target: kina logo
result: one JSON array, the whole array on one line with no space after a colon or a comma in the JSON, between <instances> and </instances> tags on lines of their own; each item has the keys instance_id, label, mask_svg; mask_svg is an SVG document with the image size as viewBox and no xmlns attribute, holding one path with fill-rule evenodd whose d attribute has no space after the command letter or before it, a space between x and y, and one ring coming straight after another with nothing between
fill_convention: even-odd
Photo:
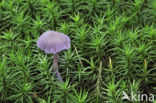
<instances>
[{"instance_id":1,"label":"kina logo","mask_svg":"<svg viewBox=\"0 0 156 103\"><path fill-rule=\"evenodd\" d=\"M131 95L132 96L128 96L128 94L124 91L123 90L123 95L122 100L135 101L148 101L153 102L154 100L154 94L141 94L139 91L136 95L132 90Z\"/></svg>"}]
</instances>

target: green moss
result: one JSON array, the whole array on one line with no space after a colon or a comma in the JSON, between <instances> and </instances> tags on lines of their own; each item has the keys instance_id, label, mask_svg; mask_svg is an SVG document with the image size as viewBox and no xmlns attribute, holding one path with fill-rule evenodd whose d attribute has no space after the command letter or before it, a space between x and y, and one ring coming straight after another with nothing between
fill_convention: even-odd
<instances>
[{"instance_id":1,"label":"green moss","mask_svg":"<svg viewBox=\"0 0 156 103\"><path fill-rule=\"evenodd\" d=\"M129 95L132 93L153 94L156 96L156 31L156 0L1 0L0 3L0 102L5 103L105 103L109 102L114 103L131 102L127 100L122 101L123 91ZM47 30L52 30L62 32L69 36L71 39L71 49L59 53L59 70L65 82L64 84L58 83L52 72L52 61L53 55L45 53L38 48L37 49L36 41L41 34Z\"/></svg>"}]
</instances>

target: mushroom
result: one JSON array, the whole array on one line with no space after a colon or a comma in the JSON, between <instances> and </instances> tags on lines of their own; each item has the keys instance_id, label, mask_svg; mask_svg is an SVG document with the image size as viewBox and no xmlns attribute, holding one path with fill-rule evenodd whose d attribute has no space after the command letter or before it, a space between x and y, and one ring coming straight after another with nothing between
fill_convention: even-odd
<instances>
[{"instance_id":1,"label":"mushroom","mask_svg":"<svg viewBox=\"0 0 156 103\"><path fill-rule=\"evenodd\" d=\"M66 35L62 33L55 31L47 31L45 32L41 35L37 41L37 44L38 48L42 49L44 51L49 54L54 54L53 59L53 67L54 65L53 71L54 73L57 77L59 81L63 82L63 80L58 70L58 53L63 50L71 48L70 47L70 38Z\"/></svg>"}]
</instances>

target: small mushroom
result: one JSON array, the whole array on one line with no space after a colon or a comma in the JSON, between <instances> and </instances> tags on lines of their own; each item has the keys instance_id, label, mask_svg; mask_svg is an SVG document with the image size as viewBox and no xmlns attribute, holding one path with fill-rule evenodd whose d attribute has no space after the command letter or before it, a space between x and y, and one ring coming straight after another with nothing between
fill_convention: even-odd
<instances>
[{"instance_id":1,"label":"small mushroom","mask_svg":"<svg viewBox=\"0 0 156 103\"><path fill-rule=\"evenodd\" d=\"M43 50L47 53L50 54L54 54L53 61L53 67L54 65L53 71L55 75L56 75L59 80L59 81L63 82L63 80L58 70L58 53L63 50L71 48L70 47L70 38L66 35L62 33L55 31L47 31L45 32L41 35L37 41L37 44L38 48L39 48Z\"/></svg>"}]
</instances>

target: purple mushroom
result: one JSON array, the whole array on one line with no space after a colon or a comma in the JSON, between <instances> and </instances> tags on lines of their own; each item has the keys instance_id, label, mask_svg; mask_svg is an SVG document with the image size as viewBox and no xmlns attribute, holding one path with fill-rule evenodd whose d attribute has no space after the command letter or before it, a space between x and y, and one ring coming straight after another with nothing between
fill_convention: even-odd
<instances>
[{"instance_id":1,"label":"purple mushroom","mask_svg":"<svg viewBox=\"0 0 156 103\"><path fill-rule=\"evenodd\" d=\"M63 82L63 80L58 70L58 52L63 51L61 50L69 49L70 47L70 38L66 35L62 33L55 31L47 31L45 32L41 35L37 41L37 44L38 48L42 49L43 50L47 53L50 54L54 54L53 63L54 68L53 69L54 74L58 77L59 80Z\"/></svg>"}]
</instances>

